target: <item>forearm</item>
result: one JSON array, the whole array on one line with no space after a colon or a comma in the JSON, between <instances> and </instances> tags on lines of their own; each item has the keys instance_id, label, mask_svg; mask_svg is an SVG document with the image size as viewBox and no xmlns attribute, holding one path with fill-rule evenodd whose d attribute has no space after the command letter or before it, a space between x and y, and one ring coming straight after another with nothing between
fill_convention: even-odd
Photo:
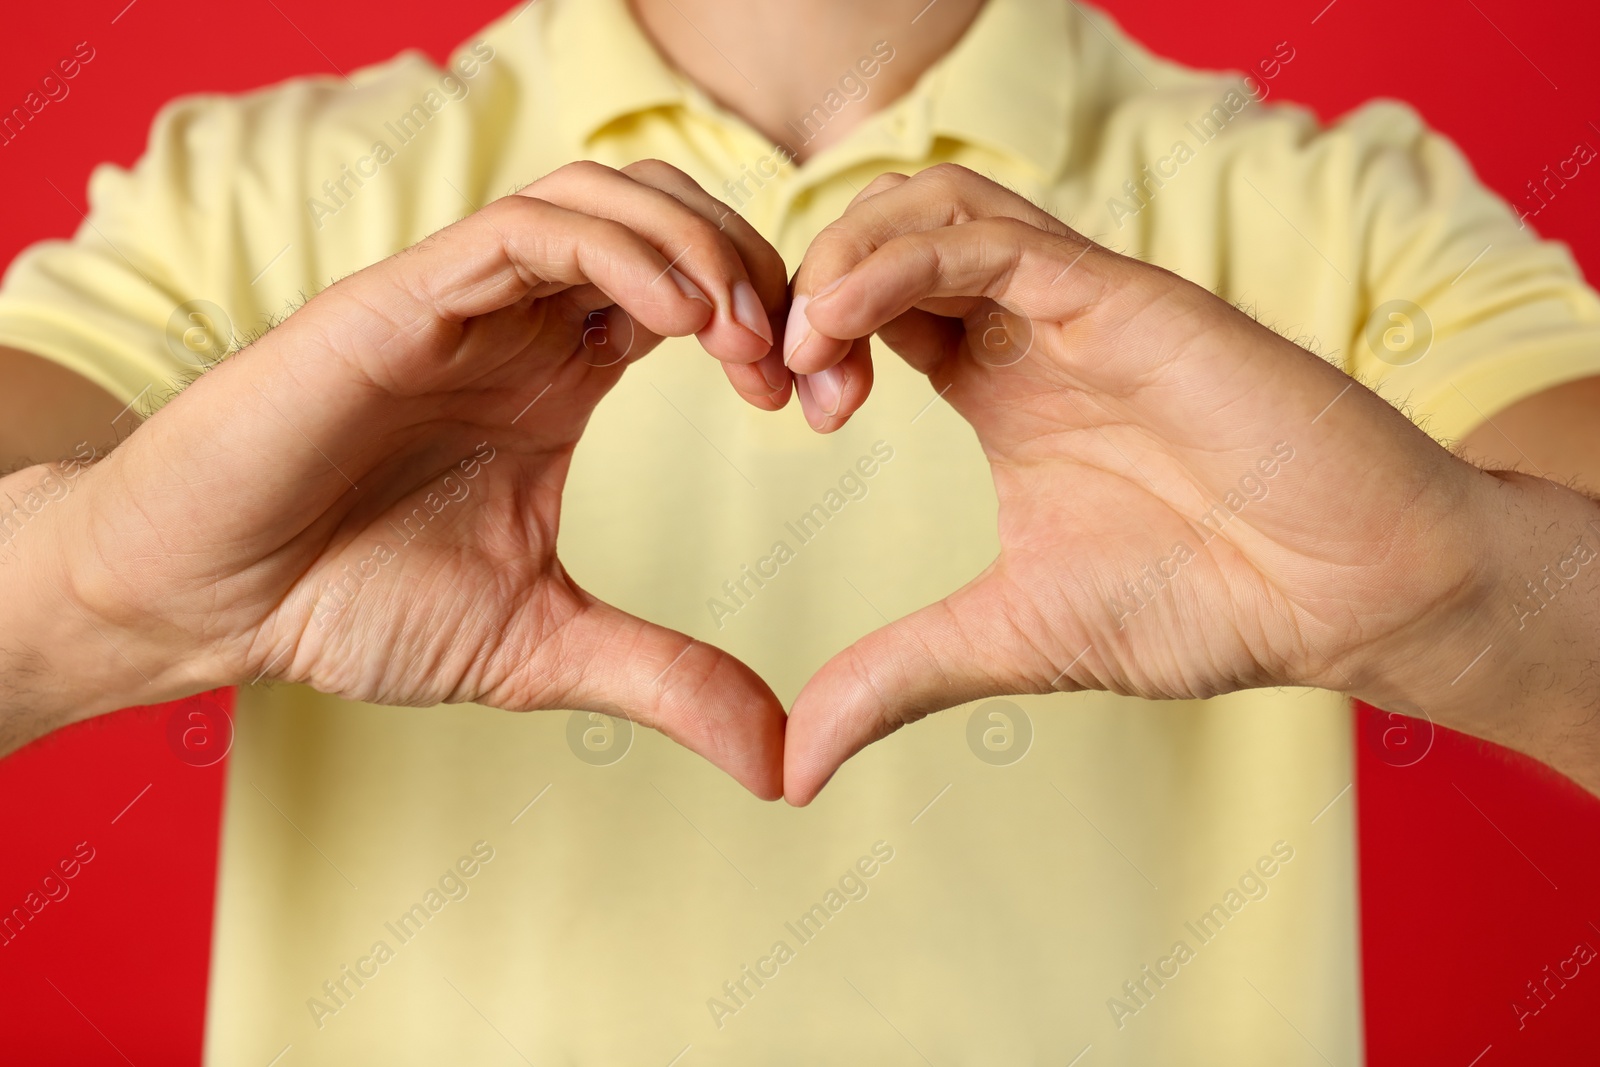
<instances>
[{"instance_id":1,"label":"forearm","mask_svg":"<svg viewBox=\"0 0 1600 1067\"><path fill-rule=\"evenodd\" d=\"M0 655L0 756L35 738L76 721L123 707L162 699L137 665L119 650L104 625L97 626L73 598L70 554L64 551L60 522L86 471L80 460L25 468L0 480Z\"/></svg>"},{"instance_id":2,"label":"forearm","mask_svg":"<svg viewBox=\"0 0 1600 1067\"><path fill-rule=\"evenodd\" d=\"M62 568L54 524L83 474L136 426L138 418L97 385L60 366L26 352L0 347L0 471L43 457L66 456L62 462L25 466L0 479L0 755L73 721L138 701L137 672L105 661L117 655L77 611L61 587L68 577Z\"/></svg>"},{"instance_id":3,"label":"forearm","mask_svg":"<svg viewBox=\"0 0 1600 1067\"><path fill-rule=\"evenodd\" d=\"M1497 411L1460 441L1460 454L1485 469L1513 469L1591 490L1600 488L1600 377L1587 377L1554 386Z\"/></svg>"},{"instance_id":4,"label":"forearm","mask_svg":"<svg viewBox=\"0 0 1600 1067\"><path fill-rule=\"evenodd\" d=\"M126 407L98 385L60 365L26 352L0 347L0 472L7 472L26 464L71 454L80 447L103 453L137 426L140 414Z\"/></svg>"},{"instance_id":5,"label":"forearm","mask_svg":"<svg viewBox=\"0 0 1600 1067\"><path fill-rule=\"evenodd\" d=\"M1474 554L1467 569L1470 591L1452 617L1437 620L1428 641L1418 645L1413 663L1395 662L1384 692L1372 694L1374 702L1395 711L1422 710L1440 724L1504 745L1547 763L1600 796L1600 503L1550 480L1510 472L1484 472L1468 529L1474 532L1462 548Z\"/></svg>"}]
</instances>

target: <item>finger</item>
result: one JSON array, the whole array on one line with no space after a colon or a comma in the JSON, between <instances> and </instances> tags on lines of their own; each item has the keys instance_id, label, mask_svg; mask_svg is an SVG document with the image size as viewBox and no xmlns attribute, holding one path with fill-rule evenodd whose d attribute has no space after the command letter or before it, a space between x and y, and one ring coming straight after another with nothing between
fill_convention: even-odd
<instances>
[{"instance_id":1,"label":"finger","mask_svg":"<svg viewBox=\"0 0 1600 1067\"><path fill-rule=\"evenodd\" d=\"M621 172L641 183L649 185L673 196L704 217L716 223L736 249L761 304L769 330L782 331L780 315L787 303L787 272L781 256L767 240L727 204L711 195L685 173L661 160L647 159L627 165ZM777 411L786 405L792 392L793 379L782 361L781 352L775 346L753 364L722 361L731 386L750 404L764 410Z\"/></svg>"},{"instance_id":2,"label":"finger","mask_svg":"<svg viewBox=\"0 0 1600 1067\"><path fill-rule=\"evenodd\" d=\"M662 250L628 225L524 195L512 195L495 202L394 257L354 275L326 291L365 300L397 329L416 330L425 316L458 323L524 302L530 297L551 295L590 283L651 330L661 336L683 336L703 330L714 312L704 293L677 275ZM308 318L303 310L285 324L285 328Z\"/></svg>"},{"instance_id":3,"label":"finger","mask_svg":"<svg viewBox=\"0 0 1600 1067\"><path fill-rule=\"evenodd\" d=\"M613 304L586 312L580 342L584 352L581 357L588 366L599 368L628 365L641 359L656 347L661 338L634 321L622 307Z\"/></svg>"},{"instance_id":4,"label":"finger","mask_svg":"<svg viewBox=\"0 0 1600 1067\"><path fill-rule=\"evenodd\" d=\"M801 364L809 369L822 369L844 358L850 350L849 339L828 338L815 334L805 310L814 293L827 291L837 277L843 274L856 259L870 251L870 245L858 242L855 235L858 228L850 224L851 212L868 200L910 180L909 176L895 172L888 172L878 176L853 198L841 219L832 224L814 239L793 279L791 299L782 340L784 365L789 366L797 353L802 353ZM844 265L836 268L832 262L836 248L841 252L840 259ZM851 248L855 249L854 259L848 253ZM813 249L825 250L813 255Z\"/></svg>"},{"instance_id":5,"label":"finger","mask_svg":"<svg viewBox=\"0 0 1600 1067\"><path fill-rule=\"evenodd\" d=\"M913 308L886 323L878 329L877 336L891 349L915 369L926 375L932 375L941 363L955 354L966 332L960 321L924 310Z\"/></svg>"},{"instance_id":6,"label":"finger","mask_svg":"<svg viewBox=\"0 0 1600 1067\"><path fill-rule=\"evenodd\" d=\"M541 288L558 292L593 283L647 330L658 336L685 336L702 329L712 312L708 303L687 297L676 285L659 283L669 264L646 239L619 222L576 213L530 197L503 198L408 250L333 284L252 347L252 358L226 361L194 383L143 428L152 446L135 452L135 475L159 484L172 473L160 468L171 448L195 455L204 450L223 469L232 461L256 469L259 455L274 454L281 460L258 471L254 494L223 518L217 534L242 544L275 543L302 513L321 513L387 457L386 435L373 432L374 421L396 410L393 401L471 382L516 357L520 347L475 348L466 343L481 317L528 307L530 294ZM304 509L283 510L285 495L302 501Z\"/></svg>"},{"instance_id":7,"label":"finger","mask_svg":"<svg viewBox=\"0 0 1600 1067\"><path fill-rule=\"evenodd\" d=\"M776 349L753 364L721 363L732 386L746 401L763 410L776 411L785 407L793 391L794 379L782 362L781 352Z\"/></svg>"},{"instance_id":8,"label":"finger","mask_svg":"<svg viewBox=\"0 0 1600 1067\"><path fill-rule=\"evenodd\" d=\"M784 792L789 804L807 805L845 761L869 744L930 713L988 696L1051 690L1049 667L1041 660L1030 673L1015 665L1006 650L1029 645L1019 641L1003 580L992 570L951 596L869 634L828 661L805 685L790 709L784 752Z\"/></svg>"},{"instance_id":9,"label":"finger","mask_svg":"<svg viewBox=\"0 0 1600 1067\"><path fill-rule=\"evenodd\" d=\"M574 339L573 356L593 368L621 367L645 357L663 338L635 321L613 298L592 284L583 284L543 299L546 323L553 319ZM468 361L489 358L496 351L511 347L518 351L527 345L527 312L512 307L469 322L457 358ZM560 338L548 329L540 334L539 345L559 353ZM604 395L615 379L604 382L599 395Z\"/></svg>"},{"instance_id":10,"label":"finger","mask_svg":"<svg viewBox=\"0 0 1600 1067\"><path fill-rule=\"evenodd\" d=\"M782 752L785 718L780 701L762 679L744 663L720 649L637 618L602 602L592 601L563 627L552 655L562 679L558 689L562 706L623 717L657 730L709 760L762 799L773 800L782 795Z\"/></svg>"},{"instance_id":11,"label":"finger","mask_svg":"<svg viewBox=\"0 0 1600 1067\"><path fill-rule=\"evenodd\" d=\"M947 164L927 169L908 179L898 175L871 184L852 203L840 219L825 229L811 244L796 275L785 348L787 363L798 373L811 373L843 357L845 349L837 342L843 335L820 328L810 314L810 300L824 295L859 262L895 238L989 217L1013 218L1048 232L1070 233L1061 223L1016 193L965 168Z\"/></svg>"},{"instance_id":12,"label":"finger","mask_svg":"<svg viewBox=\"0 0 1600 1067\"><path fill-rule=\"evenodd\" d=\"M768 317L769 326L776 325L772 319L787 306L788 272L780 254L751 224L724 202L710 194L691 177L674 166L657 159L646 159L622 167L622 172L637 181L668 193L718 226L735 248Z\"/></svg>"},{"instance_id":13,"label":"finger","mask_svg":"<svg viewBox=\"0 0 1600 1067\"><path fill-rule=\"evenodd\" d=\"M698 335L707 351L717 358L735 362L754 362L770 351L775 336L768 314L752 283L739 249L719 225L677 196L605 166L587 161L567 165L523 189L520 195L535 196L579 212L624 223L654 245L671 265L673 282L691 285L715 307L715 314Z\"/></svg>"},{"instance_id":14,"label":"finger","mask_svg":"<svg viewBox=\"0 0 1600 1067\"><path fill-rule=\"evenodd\" d=\"M830 433L842 426L865 401L870 392L873 379L873 370L869 337L861 337L850 342L851 350L841 361L814 374L796 376L796 393L808 424L819 433Z\"/></svg>"},{"instance_id":15,"label":"finger","mask_svg":"<svg viewBox=\"0 0 1600 1067\"><path fill-rule=\"evenodd\" d=\"M846 207L846 213L857 206L882 193L898 187L911 179L909 175L898 172L886 172L877 176L863 189L855 195Z\"/></svg>"},{"instance_id":16,"label":"finger","mask_svg":"<svg viewBox=\"0 0 1600 1067\"><path fill-rule=\"evenodd\" d=\"M954 298L985 298L1031 321L1066 322L1098 304L1130 278L1127 261L1077 235L1057 236L1010 217L990 217L947 227L894 237L864 257L827 293L812 299L807 313L815 329L830 335L856 336L874 331L914 309Z\"/></svg>"}]
</instances>

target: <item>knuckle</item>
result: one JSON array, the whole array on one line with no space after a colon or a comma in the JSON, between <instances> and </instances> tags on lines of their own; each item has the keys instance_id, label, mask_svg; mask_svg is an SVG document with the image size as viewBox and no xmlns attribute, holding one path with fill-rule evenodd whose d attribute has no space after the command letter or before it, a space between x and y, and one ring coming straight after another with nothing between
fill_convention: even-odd
<instances>
[{"instance_id":1,"label":"knuckle","mask_svg":"<svg viewBox=\"0 0 1600 1067\"><path fill-rule=\"evenodd\" d=\"M828 263L847 267L871 253L875 247L882 247L889 235L875 236L871 219L852 219L849 215L829 225L812 244L816 254L811 257L822 263Z\"/></svg>"},{"instance_id":2,"label":"knuckle","mask_svg":"<svg viewBox=\"0 0 1600 1067\"><path fill-rule=\"evenodd\" d=\"M577 160L565 164L533 185L537 185L542 182L553 181L560 183L579 182L584 183L598 181L619 172L610 167L591 160Z\"/></svg>"},{"instance_id":3,"label":"knuckle","mask_svg":"<svg viewBox=\"0 0 1600 1067\"><path fill-rule=\"evenodd\" d=\"M687 174L677 167L658 158L652 158L638 160L628 164L622 168L622 173L636 179L649 178L668 181L674 184L688 183L694 184Z\"/></svg>"},{"instance_id":4,"label":"knuckle","mask_svg":"<svg viewBox=\"0 0 1600 1067\"><path fill-rule=\"evenodd\" d=\"M913 180L942 189L955 190L964 188L975 181L982 180L977 173L964 166L949 162L942 162L926 168L918 173Z\"/></svg>"},{"instance_id":5,"label":"knuckle","mask_svg":"<svg viewBox=\"0 0 1600 1067\"><path fill-rule=\"evenodd\" d=\"M897 187L910 179L908 175L898 172L886 172L879 175L870 182L856 198L857 202L863 201L881 193Z\"/></svg>"},{"instance_id":6,"label":"knuckle","mask_svg":"<svg viewBox=\"0 0 1600 1067\"><path fill-rule=\"evenodd\" d=\"M473 217L491 224L504 220L508 221L520 215L539 210L548 205L546 201L529 193L520 191L491 202L478 210Z\"/></svg>"},{"instance_id":7,"label":"knuckle","mask_svg":"<svg viewBox=\"0 0 1600 1067\"><path fill-rule=\"evenodd\" d=\"M1043 232L1040 228L1025 220L1002 214L977 221L986 228L993 230L996 238L1013 243L1021 242L1030 238L1037 238Z\"/></svg>"},{"instance_id":8,"label":"knuckle","mask_svg":"<svg viewBox=\"0 0 1600 1067\"><path fill-rule=\"evenodd\" d=\"M538 228L554 205L537 197L516 193L491 202L462 222L471 226L456 232L469 243L493 239L503 244L508 240L508 234L518 230L526 231L530 226ZM454 227L433 236L428 240L441 239Z\"/></svg>"},{"instance_id":9,"label":"knuckle","mask_svg":"<svg viewBox=\"0 0 1600 1067\"><path fill-rule=\"evenodd\" d=\"M802 265L808 274L814 277L830 276L841 267L859 257L860 242L845 219L840 219L828 224L815 237L807 250Z\"/></svg>"},{"instance_id":10,"label":"knuckle","mask_svg":"<svg viewBox=\"0 0 1600 1067\"><path fill-rule=\"evenodd\" d=\"M848 213L824 226L813 239L811 246L812 252L831 253L846 248L854 248L859 242L856 217Z\"/></svg>"},{"instance_id":11,"label":"knuckle","mask_svg":"<svg viewBox=\"0 0 1600 1067\"><path fill-rule=\"evenodd\" d=\"M725 233L715 222L685 208L685 216L681 221L680 237L688 242L692 248L717 257L721 260L728 261L737 258L731 242Z\"/></svg>"}]
</instances>

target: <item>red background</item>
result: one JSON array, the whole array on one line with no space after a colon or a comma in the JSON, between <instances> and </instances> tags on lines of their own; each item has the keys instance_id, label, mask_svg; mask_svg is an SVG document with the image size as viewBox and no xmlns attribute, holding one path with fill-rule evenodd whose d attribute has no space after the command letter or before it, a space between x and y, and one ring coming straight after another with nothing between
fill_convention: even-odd
<instances>
[{"instance_id":1,"label":"red background","mask_svg":"<svg viewBox=\"0 0 1600 1067\"><path fill-rule=\"evenodd\" d=\"M1519 1031L1511 1000L1583 939L1600 949L1600 803L1530 761L1441 730L1418 763L1398 768L1396 753L1421 749L1427 729L1413 726L1404 747L1380 713L1358 709L1356 720L1368 1062L1476 1066L1591 1061L1600 1018L1600 975L1586 968ZM200 1055L223 767L185 763L167 737L172 708L131 710L59 732L0 763L0 910L15 907L80 840L97 850L64 899L45 908L0 955L0 1063L193 1064ZM1488 183L1516 204L1532 203L1525 185L1584 141L1600 149L1600 17L1591 0L1419 0L1415 2L1236 0L1180 5L1149 0L1112 0L1103 4L1155 50L1203 67L1247 66L1288 40L1297 56L1275 83L1275 96L1309 104L1330 119L1376 94L1406 99L1462 146ZM157 107L178 93L248 89L300 74L345 70L418 46L437 57L506 8L506 0L473 0L400 10L392 4L246 0L234 5L185 0L93 0L64 13L53 5L12 5L0 44L0 111L9 111L78 42L88 40L97 55L14 143L0 148L0 264L37 238L68 235L80 220L87 174L95 162L136 160ZM1600 167L1584 169L1533 222L1540 232L1570 243L1592 279L1600 276ZM215 723L227 701L203 697Z\"/></svg>"}]
</instances>

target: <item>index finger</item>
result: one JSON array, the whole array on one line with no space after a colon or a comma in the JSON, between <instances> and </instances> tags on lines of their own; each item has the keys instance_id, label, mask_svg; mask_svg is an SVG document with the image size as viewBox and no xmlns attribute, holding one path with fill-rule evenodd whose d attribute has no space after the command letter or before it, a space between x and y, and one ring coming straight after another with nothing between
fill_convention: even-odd
<instances>
[{"instance_id":1,"label":"index finger","mask_svg":"<svg viewBox=\"0 0 1600 1067\"><path fill-rule=\"evenodd\" d=\"M760 314L768 325L770 337L782 323L777 319L787 300L787 270L779 253L751 224L726 204L705 191L693 178L672 165L656 159L644 159L623 167L623 173L641 184L649 185L680 200L685 206L717 224L740 258L748 279L746 287L754 296L745 298L747 304L756 304L746 314ZM778 410L788 402L793 378L783 364L781 350L774 346L755 361L721 360L726 375L737 392L750 404L765 410Z\"/></svg>"},{"instance_id":2,"label":"index finger","mask_svg":"<svg viewBox=\"0 0 1600 1067\"><path fill-rule=\"evenodd\" d=\"M850 337L820 329L810 316L811 301L831 293L858 264L895 239L988 218L1010 218L1062 236L1072 233L1067 227L1020 195L966 168L951 164L939 164L909 178L896 174L882 175L856 197L840 219L821 232L807 250L794 282L794 294L785 340L785 361L795 373L812 374L836 363L848 353ZM932 260L926 265L936 275L944 268Z\"/></svg>"}]
</instances>

